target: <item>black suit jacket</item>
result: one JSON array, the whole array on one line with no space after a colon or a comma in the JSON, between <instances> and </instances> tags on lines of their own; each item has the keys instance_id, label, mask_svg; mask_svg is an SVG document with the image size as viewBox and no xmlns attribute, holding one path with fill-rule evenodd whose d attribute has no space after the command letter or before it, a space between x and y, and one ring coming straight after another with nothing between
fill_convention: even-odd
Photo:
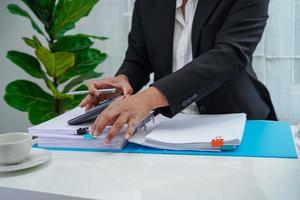
<instances>
[{"instance_id":1,"label":"black suit jacket","mask_svg":"<svg viewBox=\"0 0 300 200\"><path fill-rule=\"evenodd\" d=\"M139 91L149 80L150 73L154 72L154 81L152 85L160 90L166 97L169 103L168 107L157 109L166 116L171 117L195 101L201 114L244 112L247 114L248 119L271 119L276 120L276 115L268 92L264 85L258 81L252 67L252 55L263 33L268 16L268 8L269 0L199 0L194 18L192 32L192 39L193 61L177 71L172 73L172 55L176 0L136 0L133 14L131 30L129 34L129 44L124 62L116 74L123 74L127 76L135 92Z\"/></svg>"}]
</instances>

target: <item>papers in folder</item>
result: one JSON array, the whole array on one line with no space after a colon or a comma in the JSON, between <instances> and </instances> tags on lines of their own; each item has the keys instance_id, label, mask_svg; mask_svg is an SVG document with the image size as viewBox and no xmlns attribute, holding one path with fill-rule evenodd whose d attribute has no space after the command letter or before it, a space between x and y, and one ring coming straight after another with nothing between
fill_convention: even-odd
<instances>
[{"instance_id":1,"label":"papers in folder","mask_svg":"<svg viewBox=\"0 0 300 200\"><path fill-rule=\"evenodd\" d=\"M38 137L38 147L47 147L70 148L98 149L122 149L127 142L124 138L125 129L123 128L118 136L113 139L110 144L104 144L104 139L108 133L110 127L107 127L99 137L94 139L87 138L83 135L78 135L77 132L80 128L88 128L92 125L90 123L79 125L68 125L67 120L71 119L84 113L86 111L82 108L78 107L64 114L50 120L39 125L29 128L28 131L31 135Z\"/></svg>"},{"instance_id":2,"label":"papers in folder","mask_svg":"<svg viewBox=\"0 0 300 200\"><path fill-rule=\"evenodd\" d=\"M188 115L180 113L171 119L159 115L155 117L155 122L153 125L150 119L151 115L143 122L148 122L146 125L147 129L140 128L129 141L130 142L150 147L162 149L177 150L211 151L232 150L238 147L242 141L246 117L245 113L212 115ZM38 136L38 147L74 148L93 149L122 149L127 142L124 138L126 127L123 127L119 135L112 140L111 144L104 144L104 139L108 133L110 127L107 127L98 139L87 139L81 135L77 135L77 129L88 127L92 124L75 125L71 126L67 124L68 120L84 113L84 109L80 108L76 108L64 114L46 122L28 129L29 133L34 136Z\"/></svg>"},{"instance_id":3,"label":"papers in folder","mask_svg":"<svg viewBox=\"0 0 300 200\"><path fill-rule=\"evenodd\" d=\"M128 141L135 143L155 148L175 150L184 150L207 151L233 150L239 146L242 140L246 120L246 116L244 113L212 115L188 115L180 113L171 119L164 117L160 115L155 118L155 125L147 124L147 130L140 130Z\"/></svg>"}]
</instances>

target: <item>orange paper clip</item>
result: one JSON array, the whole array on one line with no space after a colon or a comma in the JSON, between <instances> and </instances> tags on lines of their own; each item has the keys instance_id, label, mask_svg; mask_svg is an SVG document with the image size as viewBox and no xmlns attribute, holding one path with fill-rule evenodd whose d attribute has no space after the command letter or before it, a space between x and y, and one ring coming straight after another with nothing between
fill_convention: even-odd
<instances>
[{"instance_id":1,"label":"orange paper clip","mask_svg":"<svg viewBox=\"0 0 300 200\"><path fill-rule=\"evenodd\" d=\"M224 138L223 140L221 136L218 136L214 139L212 139L211 144L212 147L222 147L224 144Z\"/></svg>"}]
</instances>

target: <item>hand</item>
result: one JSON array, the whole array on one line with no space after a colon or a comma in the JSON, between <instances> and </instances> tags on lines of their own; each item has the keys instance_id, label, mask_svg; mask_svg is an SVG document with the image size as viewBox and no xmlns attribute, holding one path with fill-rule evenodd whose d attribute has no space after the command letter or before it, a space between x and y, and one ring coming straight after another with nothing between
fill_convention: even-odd
<instances>
[{"instance_id":1,"label":"hand","mask_svg":"<svg viewBox=\"0 0 300 200\"><path fill-rule=\"evenodd\" d=\"M87 111L93 107L93 106L99 104L101 101L122 95L127 96L132 94L133 90L129 82L127 77L124 75L120 75L118 76L104 79L96 81L90 81L88 85L89 89L89 93L82 101L79 106L81 107L85 107ZM112 88L110 87L116 88L116 92L112 94L99 94L98 89Z\"/></svg>"},{"instance_id":2,"label":"hand","mask_svg":"<svg viewBox=\"0 0 300 200\"><path fill-rule=\"evenodd\" d=\"M92 127L91 132L94 136L99 136L102 132L106 126L112 123L113 125L108 134L105 140L105 143L109 143L118 134L125 124L127 124L127 129L125 133L125 139L129 139L132 135L136 127L140 122L146 118L150 111L158 107L168 106L167 100L163 94L157 89L153 87L151 87L146 90L135 95L129 96L122 99L116 101L109 105L97 118Z\"/></svg>"}]
</instances>

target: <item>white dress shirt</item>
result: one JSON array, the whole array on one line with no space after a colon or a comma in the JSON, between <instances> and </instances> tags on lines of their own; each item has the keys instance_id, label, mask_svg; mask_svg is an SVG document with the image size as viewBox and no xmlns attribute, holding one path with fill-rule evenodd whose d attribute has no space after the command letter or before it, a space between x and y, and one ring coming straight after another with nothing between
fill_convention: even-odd
<instances>
[{"instance_id":1,"label":"white dress shirt","mask_svg":"<svg viewBox=\"0 0 300 200\"><path fill-rule=\"evenodd\" d=\"M178 70L188 63L193 60L192 47L192 29L193 21L198 1L199 0L188 0L185 6L185 16L184 16L181 8L182 4L182 0L176 0L176 7L175 22L174 29L173 52L173 72ZM195 103L182 110L183 113L194 114L199 114L197 107Z\"/></svg>"}]
</instances>

